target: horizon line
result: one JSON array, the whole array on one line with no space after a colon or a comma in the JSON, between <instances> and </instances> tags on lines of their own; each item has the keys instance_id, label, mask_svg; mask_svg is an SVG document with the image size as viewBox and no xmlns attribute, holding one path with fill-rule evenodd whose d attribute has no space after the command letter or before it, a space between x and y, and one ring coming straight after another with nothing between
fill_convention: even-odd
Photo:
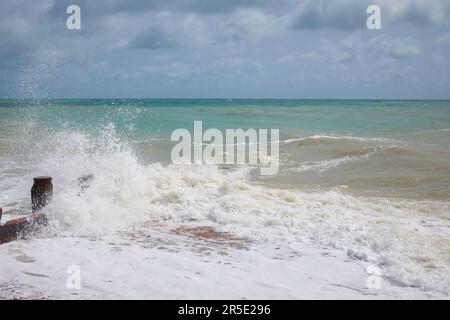
<instances>
[{"instance_id":1,"label":"horizon line","mask_svg":"<svg viewBox=\"0 0 450 320\"><path fill-rule=\"evenodd\" d=\"M0 100L71 100L319 100L333 100L376 101L450 101L450 98L281 98L275 97L267 98L245 97L247 98L235 97L230 97L226 98L222 97L207 98L197 97L169 98L171 97L154 97L152 98L146 97L145 98L141 97L93 97L46 97L33 98L27 97L0 97Z\"/></svg>"}]
</instances>

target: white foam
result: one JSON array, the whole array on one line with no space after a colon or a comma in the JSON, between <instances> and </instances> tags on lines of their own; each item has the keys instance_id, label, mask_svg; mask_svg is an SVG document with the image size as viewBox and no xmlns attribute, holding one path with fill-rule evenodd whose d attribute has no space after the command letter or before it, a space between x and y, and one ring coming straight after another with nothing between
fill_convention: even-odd
<instances>
[{"instance_id":1,"label":"white foam","mask_svg":"<svg viewBox=\"0 0 450 320\"><path fill-rule=\"evenodd\" d=\"M289 144L289 143L305 141L310 140L349 140L365 142L385 142L392 143L399 142L393 139L382 138L366 137L345 136L333 135L313 135L308 137L300 138L296 138L288 139L281 141L280 140L280 144Z\"/></svg>"},{"instance_id":2,"label":"white foam","mask_svg":"<svg viewBox=\"0 0 450 320\"><path fill-rule=\"evenodd\" d=\"M221 171L215 166L191 166L151 164L145 165L139 162L131 150L115 136L114 127L106 128L102 137L94 137L76 132L61 133L53 138L56 148L41 165L39 174L51 174L54 178L55 192L53 201L47 210L53 219L51 232L68 236L93 236L97 237L149 221L157 220L174 223L195 221L199 224L213 225L221 230L255 239L289 239L293 241L306 241L350 252L350 258L361 257L384 268L390 278L405 284L448 293L450 288L448 273L448 252L442 250L438 243L448 244L450 233L450 222L432 213L437 210L444 216L450 211L447 202L440 208L432 206L421 211L414 205L384 200L376 202L372 199L360 199L336 192L308 193L292 190L275 189L249 183L247 179L248 168L232 171ZM81 194L77 179L84 174L93 174L95 178L86 192Z\"/></svg>"},{"instance_id":3,"label":"white foam","mask_svg":"<svg viewBox=\"0 0 450 320\"><path fill-rule=\"evenodd\" d=\"M450 132L450 128L447 128L443 129L431 130L419 132L416 134L421 134L436 133L446 132Z\"/></svg>"},{"instance_id":4,"label":"white foam","mask_svg":"<svg viewBox=\"0 0 450 320\"><path fill-rule=\"evenodd\" d=\"M37 239L31 242L15 242L0 246L0 256L2 260L2 271L0 275L0 299L408 299L446 298L444 294L432 294L413 288L398 287L381 278L378 287L371 286L367 263L360 261L350 261L338 250L319 248L298 242L252 243L244 250L233 248L196 239L164 233L156 228L148 228L138 240L131 241L124 237L105 236L101 239L69 238ZM76 266L80 272L80 290L72 290L66 286L70 275L66 273L69 266Z\"/></svg>"},{"instance_id":5,"label":"white foam","mask_svg":"<svg viewBox=\"0 0 450 320\"><path fill-rule=\"evenodd\" d=\"M339 166L343 164L360 160L367 160L371 154L367 154L362 156L348 156L340 158L328 160L316 161L301 163L300 162L299 167L295 168L288 169L288 171L295 172L318 171L316 172L322 173L328 170Z\"/></svg>"}]
</instances>

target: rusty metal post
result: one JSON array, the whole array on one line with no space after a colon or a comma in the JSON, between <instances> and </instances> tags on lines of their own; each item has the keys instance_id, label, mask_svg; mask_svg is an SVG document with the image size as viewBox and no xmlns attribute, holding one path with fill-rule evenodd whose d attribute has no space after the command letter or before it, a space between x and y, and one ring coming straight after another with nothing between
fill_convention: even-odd
<instances>
[{"instance_id":1,"label":"rusty metal post","mask_svg":"<svg viewBox=\"0 0 450 320\"><path fill-rule=\"evenodd\" d=\"M52 177L44 176L35 177L33 186L31 190L32 212L34 213L40 210L48 204L51 199L53 192Z\"/></svg>"}]
</instances>

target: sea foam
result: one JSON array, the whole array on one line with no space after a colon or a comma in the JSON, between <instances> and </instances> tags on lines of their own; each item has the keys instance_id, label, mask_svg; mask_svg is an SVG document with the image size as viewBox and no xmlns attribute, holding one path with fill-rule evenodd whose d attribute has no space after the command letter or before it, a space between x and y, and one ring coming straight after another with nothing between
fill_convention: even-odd
<instances>
[{"instance_id":1,"label":"sea foam","mask_svg":"<svg viewBox=\"0 0 450 320\"><path fill-rule=\"evenodd\" d=\"M157 221L170 224L185 223L195 223L199 225L212 225L220 230L253 239L287 239L340 249L347 253L350 259L362 259L378 265L385 270L388 278L403 284L448 293L450 287L447 275L448 251L440 249L448 245L450 225L448 220L440 218L450 211L447 203L427 202L408 203L392 200L355 197L333 191L308 193L295 190L279 189L253 183L248 179L251 168L243 167L225 170L212 165L178 165L155 163L146 164L139 161L132 148L117 135L113 125L106 126L99 137L75 131L63 131L51 137L53 148L35 170L43 174L50 174L54 177L55 191L53 201L47 210L52 219L49 235L62 235L78 237L99 237L136 226L143 226L146 221ZM78 178L86 174L91 174L95 177L87 190L81 191Z\"/></svg>"}]
</instances>

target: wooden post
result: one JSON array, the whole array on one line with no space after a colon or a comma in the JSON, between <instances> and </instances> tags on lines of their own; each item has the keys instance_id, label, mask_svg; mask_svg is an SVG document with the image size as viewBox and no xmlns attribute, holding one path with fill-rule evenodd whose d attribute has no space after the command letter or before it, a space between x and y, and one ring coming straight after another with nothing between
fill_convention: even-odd
<instances>
[{"instance_id":1,"label":"wooden post","mask_svg":"<svg viewBox=\"0 0 450 320\"><path fill-rule=\"evenodd\" d=\"M24 217L13 220L11 220L0 226L0 244L6 243L20 238L35 231L40 227L47 224L47 218L43 213L38 213L51 199L53 192L52 177L35 177L33 186L31 190L32 210L32 214ZM0 217L1 219L2 210L0 207Z\"/></svg>"},{"instance_id":2,"label":"wooden post","mask_svg":"<svg viewBox=\"0 0 450 320\"><path fill-rule=\"evenodd\" d=\"M0 226L0 244L6 243L20 238L27 234L32 232L38 229L39 227L47 224L47 220L45 214L31 214L31 215L21 218L9 221L4 224Z\"/></svg>"},{"instance_id":3,"label":"wooden post","mask_svg":"<svg viewBox=\"0 0 450 320\"><path fill-rule=\"evenodd\" d=\"M32 212L34 213L40 210L48 204L51 199L53 192L52 178L45 176L41 176L39 177L35 177L33 186L31 190Z\"/></svg>"}]
</instances>

